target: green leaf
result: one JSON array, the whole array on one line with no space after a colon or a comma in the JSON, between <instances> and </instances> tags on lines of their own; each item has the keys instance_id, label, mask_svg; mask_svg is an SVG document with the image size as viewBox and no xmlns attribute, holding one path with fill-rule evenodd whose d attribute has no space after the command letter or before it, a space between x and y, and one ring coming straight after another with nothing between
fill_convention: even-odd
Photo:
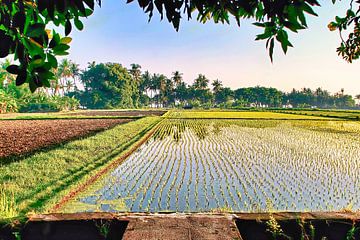
<instances>
[{"instance_id":1,"label":"green leaf","mask_svg":"<svg viewBox=\"0 0 360 240\"><path fill-rule=\"evenodd\" d=\"M308 4L304 2L302 6L303 10L308 13L315 16L318 16Z\"/></svg>"},{"instance_id":2,"label":"green leaf","mask_svg":"<svg viewBox=\"0 0 360 240\"><path fill-rule=\"evenodd\" d=\"M42 79L42 82L45 87L50 88L51 86L49 79Z\"/></svg>"},{"instance_id":3,"label":"green leaf","mask_svg":"<svg viewBox=\"0 0 360 240\"><path fill-rule=\"evenodd\" d=\"M32 78L29 82L29 87L31 92L34 93L36 91L37 87L37 86L33 80Z\"/></svg>"},{"instance_id":4,"label":"green leaf","mask_svg":"<svg viewBox=\"0 0 360 240\"><path fill-rule=\"evenodd\" d=\"M55 47L53 49L54 52L63 52L69 49L71 47L65 44L60 44ZM58 55L60 54L55 54Z\"/></svg>"},{"instance_id":5,"label":"green leaf","mask_svg":"<svg viewBox=\"0 0 360 240\"><path fill-rule=\"evenodd\" d=\"M265 23L256 22L252 24L259 27L265 27L266 26Z\"/></svg>"},{"instance_id":6,"label":"green leaf","mask_svg":"<svg viewBox=\"0 0 360 240\"><path fill-rule=\"evenodd\" d=\"M27 79L27 75L26 71L22 71L24 72L19 73L16 79L16 86L19 86L25 83Z\"/></svg>"},{"instance_id":7,"label":"green leaf","mask_svg":"<svg viewBox=\"0 0 360 240\"><path fill-rule=\"evenodd\" d=\"M76 28L81 31L82 29L83 31L84 26L82 22L77 18L75 18L74 21Z\"/></svg>"},{"instance_id":8,"label":"green leaf","mask_svg":"<svg viewBox=\"0 0 360 240\"><path fill-rule=\"evenodd\" d=\"M44 59L42 58L35 58L37 59L33 59L30 64L34 67L38 67L43 65L44 63Z\"/></svg>"},{"instance_id":9,"label":"green leaf","mask_svg":"<svg viewBox=\"0 0 360 240\"><path fill-rule=\"evenodd\" d=\"M31 37L41 37L44 33L45 29L45 25L40 23L36 23L31 25L30 25L27 30L26 35L26 36Z\"/></svg>"},{"instance_id":10,"label":"green leaf","mask_svg":"<svg viewBox=\"0 0 360 240\"><path fill-rule=\"evenodd\" d=\"M64 56L69 55L69 53L64 51L65 52L56 52L55 54L58 56Z\"/></svg>"},{"instance_id":11,"label":"green leaf","mask_svg":"<svg viewBox=\"0 0 360 240\"><path fill-rule=\"evenodd\" d=\"M71 37L65 37L61 39L60 42L62 44L67 44L71 43L72 39Z\"/></svg>"},{"instance_id":12,"label":"green leaf","mask_svg":"<svg viewBox=\"0 0 360 240\"><path fill-rule=\"evenodd\" d=\"M285 54L287 53L287 49L289 45L287 44L289 43L288 38L287 32L281 29L281 30L278 31L276 38L281 44L283 50Z\"/></svg>"},{"instance_id":13,"label":"green leaf","mask_svg":"<svg viewBox=\"0 0 360 240\"><path fill-rule=\"evenodd\" d=\"M70 20L67 20L65 24L65 35L67 36L71 33L72 27Z\"/></svg>"},{"instance_id":14,"label":"green leaf","mask_svg":"<svg viewBox=\"0 0 360 240\"><path fill-rule=\"evenodd\" d=\"M57 68L58 66L58 62L56 58L51 54L47 54L47 59L49 63L50 63L53 68Z\"/></svg>"},{"instance_id":15,"label":"green leaf","mask_svg":"<svg viewBox=\"0 0 360 240\"><path fill-rule=\"evenodd\" d=\"M94 10L94 4L95 6L94 1L95 0L84 0L85 3L93 10Z\"/></svg>"},{"instance_id":16,"label":"green leaf","mask_svg":"<svg viewBox=\"0 0 360 240\"><path fill-rule=\"evenodd\" d=\"M8 72L12 74L19 74L20 70L19 66L15 65L11 65L7 67L6 70Z\"/></svg>"},{"instance_id":17,"label":"green leaf","mask_svg":"<svg viewBox=\"0 0 360 240\"><path fill-rule=\"evenodd\" d=\"M273 58L274 46L274 39L273 37L270 41L269 51L269 55L271 60L271 62L273 62Z\"/></svg>"}]
</instances>

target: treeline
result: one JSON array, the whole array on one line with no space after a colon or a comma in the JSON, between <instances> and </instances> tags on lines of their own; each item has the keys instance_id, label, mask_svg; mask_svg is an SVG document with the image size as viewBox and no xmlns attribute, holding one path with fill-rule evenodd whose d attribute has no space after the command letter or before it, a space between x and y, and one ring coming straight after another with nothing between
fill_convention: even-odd
<instances>
[{"instance_id":1,"label":"treeline","mask_svg":"<svg viewBox=\"0 0 360 240\"><path fill-rule=\"evenodd\" d=\"M273 88L258 87L241 88L234 90L224 86L220 80L216 80L210 81L205 75L199 74L197 78L190 85L184 82L182 74L177 70L169 77L162 74L153 74L148 71L142 72L140 65L134 64L128 69L117 63L97 64L94 62L89 64L88 68L80 75L81 84L84 86L84 90L69 92L68 95L79 99L82 106L89 108L127 108L150 107L199 107L210 108L214 107L231 108L254 107L288 107L305 108L309 107L330 108L351 108L355 107L355 101L351 95L345 94L343 90L335 94L331 94L327 91L320 88L313 90L306 88L286 93Z\"/></svg>"},{"instance_id":2,"label":"treeline","mask_svg":"<svg viewBox=\"0 0 360 240\"><path fill-rule=\"evenodd\" d=\"M65 59L61 62L53 80L48 88L38 90L33 96L28 92L27 87L17 87L12 76L2 76L0 71L0 104L6 94L15 100L8 99L5 101L8 106L15 101L15 105L21 105L23 110L43 110L47 108L53 110L74 109L79 106L90 109L119 108L162 107L181 107L190 108L195 107L211 108L215 107L226 108L261 107L283 107L306 108L312 107L325 108L354 108L356 104L352 96L345 94L343 90L335 94L331 94L327 91L320 88L313 90L306 88L299 90L294 89L289 93L283 92L275 88L268 88L258 86L233 90L223 85L220 80L211 80L200 73L191 85L184 82L182 73L176 71L169 77L163 74L151 73L147 71L143 72L140 65L133 63L129 69L117 63L99 63L91 62L85 70L81 71L77 64ZM30 103L23 104L24 100ZM360 94L356 98L360 100Z\"/></svg>"}]
</instances>

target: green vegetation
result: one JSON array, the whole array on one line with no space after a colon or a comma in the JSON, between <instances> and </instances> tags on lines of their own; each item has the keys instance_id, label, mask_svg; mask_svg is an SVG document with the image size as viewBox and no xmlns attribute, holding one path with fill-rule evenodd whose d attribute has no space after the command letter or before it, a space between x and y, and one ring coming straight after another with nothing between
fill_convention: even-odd
<instances>
[{"instance_id":1,"label":"green vegetation","mask_svg":"<svg viewBox=\"0 0 360 240\"><path fill-rule=\"evenodd\" d=\"M130 74L127 69L116 63L107 63L105 64L89 65L89 69L83 72L81 76L81 80L84 85L85 91L77 91L70 95L74 96L79 99L82 105L92 109L117 108L137 108L139 104L138 98L139 100L138 82Z\"/></svg>"},{"instance_id":2,"label":"green vegetation","mask_svg":"<svg viewBox=\"0 0 360 240\"><path fill-rule=\"evenodd\" d=\"M55 30L51 31L47 28L53 25L64 29L65 35L69 36L74 26L79 30L83 30L84 26L81 19L92 15L95 7L95 0L58 1L53 2L32 0L28 1L18 0L2 0L0 4L0 59L14 54L14 59L19 61L19 65L12 65L7 68L8 72L17 75L15 84L19 86L27 82L32 92L40 87L50 87L50 82L54 75L54 71L58 66L56 56L67 55L70 47L71 37L61 37ZM317 0L269 2L264 0L258 1L253 0L245 1L232 1L179 0L175 2L159 0L138 0L139 5L151 18L156 11L160 13L161 19L165 16L175 29L179 29L181 19L192 17L194 11L198 13L197 20L204 23L211 19L216 23L230 23L230 16L234 17L239 27L241 19L255 19L255 25L264 29L262 34L257 35L256 40L265 40L272 61L275 42L279 42L285 54L292 45L289 40L288 31L297 32L307 27L306 14L316 15L313 9L314 6L321 6ZM346 13L345 17L337 17L328 26L331 31L336 30L342 31L351 29L347 39L342 38L341 46L336 50L346 61L350 62L359 58L360 28L359 20L360 10L359 3L351 1L350 8ZM102 0L96 0L100 6ZM332 0L333 4L337 0Z\"/></svg>"},{"instance_id":3,"label":"green vegetation","mask_svg":"<svg viewBox=\"0 0 360 240\"><path fill-rule=\"evenodd\" d=\"M76 109L81 106L90 109L112 109L117 108L162 107L207 108L241 109L246 107L265 108L280 108L284 107L307 108L313 107L322 108L336 108L347 109L356 107L355 101L351 95L345 94L344 89L334 94L320 88L313 90L306 88L299 90L293 89L290 93L283 92L275 88L257 87L239 88L234 90L227 87L218 79L212 81L202 74L195 78L192 84L185 83L181 72L175 71L170 78L163 74L153 74L148 71L142 72L140 64L132 64L128 69L117 63L96 64L95 62L89 63L88 68L81 72L77 64L64 58L59 65L54 78L47 89L37 89L33 95L26 87L16 87L16 81L13 75L6 73L5 68L11 63L8 61L2 64L2 74L0 74L0 113L13 112L37 112L71 110ZM360 100L360 95L355 97Z\"/></svg>"},{"instance_id":4,"label":"green vegetation","mask_svg":"<svg viewBox=\"0 0 360 240\"><path fill-rule=\"evenodd\" d=\"M105 212L206 212L227 210L234 212L263 212L269 210L269 199L273 205L273 211L288 211L292 212L311 211L340 211L351 205L356 209L360 208L358 185L359 152L360 144L358 137L360 133L360 123L351 121L335 121L325 118L321 121L309 119L305 120L286 120L276 119L277 113L259 112L234 112L229 114L264 116L271 116L275 119L206 119L220 116L225 112L179 112L184 115L193 114L203 118L195 119L164 119L151 139L132 154L124 162L70 202L61 210L68 212L100 211ZM282 116L293 116L298 117L297 115L278 114ZM272 225L275 233L278 229L276 225Z\"/></svg>"},{"instance_id":5,"label":"green vegetation","mask_svg":"<svg viewBox=\"0 0 360 240\"><path fill-rule=\"evenodd\" d=\"M360 120L360 111L350 111L332 110L279 110L275 112L300 115L311 116L316 116L327 117L344 119L355 120Z\"/></svg>"},{"instance_id":6,"label":"green vegetation","mask_svg":"<svg viewBox=\"0 0 360 240\"><path fill-rule=\"evenodd\" d=\"M69 78L74 76L69 72L67 65L69 61L63 60L57 72L58 74L56 80L52 80L50 88L46 89L47 90L41 89L32 94L25 86L19 87L16 86L16 81L13 75L9 74L4 70L10 65L10 61L6 61L0 64L0 113L27 112L47 112L76 110L79 106L79 100L68 96L64 96L65 87L67 91L73 89L70 84L64 85L58 83L64 81L65 77L68 84L69 82ZM59 89L63 90L61 94Z\"/></svg>"},{"instance_id":7,"label":"green vegetation","mask_svg":"<svg viewBox=\"0 0 360 240\"><path fill-rule=\"evenodd\" d=\"M38 153L12 163L4 164L0 164L0 180L1 184L0 201L0 219L8 218L16 216L22 216L30 212L43 212L54 206L61 198L80 183L88 179L102 168L108 165L142 137L142 136L162 119L159 117L146 117L133 122L117 126L114 128L87 138L70 142L63 145L55 149Z\"/></svg>"},{"instance_id":8,"label":"green vegetation","mask_svg":"<svg viewBox=\"0 0 360 240\"><path fill-rule=\"evenodd\" d=\"M195 119L288 119L286 120L295 119L321 120L326 120L326 118L319 117L313 116L301 116L283 113L265 112L256 112L242 111L172 111L165 116L168 118L177 118L184 119L188 118Z\"/></svg>"},{"instance_id":9,"label":"green vegetation","mask_svg":"<svg viewBox=\"0 0 360 240\"><path fill-rule=\"evenodd\" d=\"M276 107L310 107L315 106L323 108L355 108L355 102L352 96L345 94L343 89L339 93L331 94L327 91L320 88L313 90L305 88L299 91L294 89L291 93L286 93L274 88L269 88L257 86L256 87L240 88L233 90L228 87L224 86L220 80L216 79L212 81L202 74L195 78L192 84L185 83L181 72L175 71L170 78L163 74L153 74L148 71L142 72L140 64L132 64L129 70L117 63L97 64L93 62L89 64L87 69L81 74L77 75L77 82L79 86L83 86L84 90L73 88L64 89L63 94L80 100L82 106L89 108L124 108L151 107L174 107L197 108L234 108L238 109L246 107L259 107L263 108ZM66 82L72 82L73 74L68 75L72 77L63 77L61 81Z\"/></svg>"}]
</instances>

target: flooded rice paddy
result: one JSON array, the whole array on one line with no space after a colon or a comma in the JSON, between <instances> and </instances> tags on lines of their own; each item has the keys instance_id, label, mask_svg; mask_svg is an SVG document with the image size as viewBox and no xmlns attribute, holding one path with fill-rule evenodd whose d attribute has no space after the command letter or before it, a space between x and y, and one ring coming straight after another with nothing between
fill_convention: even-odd
<instances>
[{"instance_id":1,"label":"flooded rice paddy","mask_svg":"<svg viewBox=\"0 0 360 240\"><path fill-rule=\"evenodd\" d=\"M346 209L360 209L360 124L355 122L337 121L319 121L244 120L168 120L163 121L152 138L115 169L64 207L64 212L91 212L95 211L116 212L210 212L215 211L238 212L282 211L326 211Z\"/></svg>"}]
</instances>

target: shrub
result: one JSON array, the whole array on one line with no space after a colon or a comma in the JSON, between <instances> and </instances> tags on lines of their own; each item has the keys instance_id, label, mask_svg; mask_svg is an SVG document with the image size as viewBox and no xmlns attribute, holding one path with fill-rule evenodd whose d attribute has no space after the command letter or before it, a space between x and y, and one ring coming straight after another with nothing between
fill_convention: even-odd
<instances>
[{"instance_id":1,"label":"shrub","mask_svg":"<svg viewBox=\"0 0 360 240\"><path fill-rule=\"evenodd\" d=\"M15 97L11 95L6 93L4 90L0 89L0 114L3 113L17 112L18 111L18 107L17 102Z\"/></svg>"},{"instance_id":2,"label":"shrub","mask_svg":"<svg viewBox=\"0 0 360 240\"><path fill-rule=\"evenodd\" d=\"M20 112L44 112L65 111L76 110L79 106L79 101L72 97L63 96L65 97L56 96L50 97L45 94L39 93L40 94L26 96L24 99L27 101L23 101L21 105Z\"/></svg>"}]
</instances>

